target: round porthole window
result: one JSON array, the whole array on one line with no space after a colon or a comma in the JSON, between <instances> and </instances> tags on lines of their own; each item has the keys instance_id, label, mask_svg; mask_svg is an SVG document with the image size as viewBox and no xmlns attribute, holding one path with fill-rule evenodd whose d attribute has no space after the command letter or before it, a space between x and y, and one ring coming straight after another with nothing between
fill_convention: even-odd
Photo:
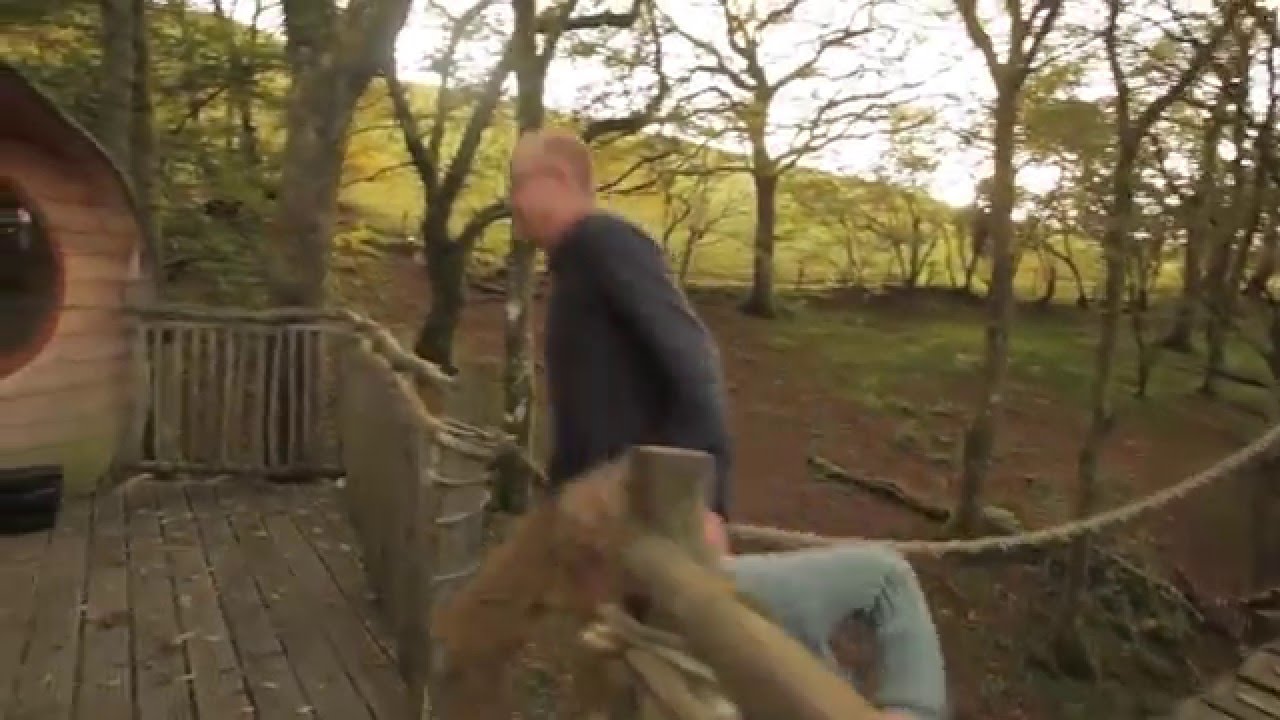
<instances>
[{"instance_id":1,"label":"round porthole window","mask_svg":"<svg viewBox=\"0 0 1280 720\"><path fill-rule=\"evenodd\" d=\"M51 336L56 325L62 300L62 267L59 254L35 208L26 202L15 183L0 179L0 378L11 374L25 365L37 355Z\"/></svg>"}]
</instances>

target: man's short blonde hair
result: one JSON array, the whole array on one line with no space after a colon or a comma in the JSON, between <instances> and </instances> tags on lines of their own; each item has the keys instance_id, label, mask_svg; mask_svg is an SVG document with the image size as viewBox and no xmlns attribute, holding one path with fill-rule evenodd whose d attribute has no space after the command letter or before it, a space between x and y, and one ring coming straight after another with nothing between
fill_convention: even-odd
<instances>
[{"instance_id":1,"label":"man's short blonde hair","mask_svg":"<svg viewBox=\"0 0 1280 720\"><path fill-rule=\"evenodd\" d=\"M595 184L593 166L589 147L577 135L562 129L547 129L529 132L519 142L529 152L537 154L564 165L568 171L571 181L585 193L594 194Z\"/></svg>"}]
</instances>

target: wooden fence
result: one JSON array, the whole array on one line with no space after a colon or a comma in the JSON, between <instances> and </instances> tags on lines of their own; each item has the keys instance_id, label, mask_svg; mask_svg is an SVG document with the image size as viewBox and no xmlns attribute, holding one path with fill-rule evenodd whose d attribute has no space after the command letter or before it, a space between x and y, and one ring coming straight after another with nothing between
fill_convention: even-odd
<instances>
[{"instance_id":1,"label":"wooden fence","mask_svg":"<svg viewBox=\"0 0 1280 720\"><path fill-rule=\"evenodd\" d=\"M358 538L368 579L391 633L398 663L415 706L424 706L433 666L430 612L476 569L483 546L488 473L496 447L487 433L439 415L457 409L457 394L439 371L406 352L386 330L364 318L345 311L288 309L259 312L178 306L138 306L134 308L140 407L135 423L123 465L137 469L194 476L238 474L299 479L330 475L341 480L345 505Z\"/></svg>"},{"instance_id":2,"label":"wooden fence","mask_svg":"<svg viewBox=\"0 0 1280 720\"><path fill-rule=\"evenodd\" d=\"M428 406L444 401L442 389L397 372L360 337L345 341L340 357L339 411L346 503L363 552L368 577L392 632L398 659L414 708L428 705L428 688L439 665L429 624L434 608L476 569L484 540L484 509L488 501L487 470L494 449L484 436L462 425L437 418Z\"/></svg>"},{"instance_id":3,"label":"wooden fence","mask_svg":"<svg viewBox=\"0 0 1280 720\"><path fill-rule=\"evenodd\" d=\"M156 317L142 323L140 341L147 359L150 412L143 434L142 469L207 474L340 475L332 386L332 342L335 326L321 322L279 322L270 318L202 319Z\"/></svg>"}]
</instances>

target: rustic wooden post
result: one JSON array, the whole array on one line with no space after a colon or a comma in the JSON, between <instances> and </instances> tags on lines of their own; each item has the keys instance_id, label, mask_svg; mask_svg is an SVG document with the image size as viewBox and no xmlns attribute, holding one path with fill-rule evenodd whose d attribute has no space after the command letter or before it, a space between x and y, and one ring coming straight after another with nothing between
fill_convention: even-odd
<instances>
[{"instance_id":1,"label":"rustic wooden post","mask_svg":"<svg viewBox=\"0 0 1280 720\"><path fill-rule=\"evenodd\" d=\"M129 338L129 396L123 405L125 411L115 465L122 469L136 465L146 459L145 447L147 440L148 421L152 414L152 381L150 349L151 332L144 318L137 313L126 315L127 331ZM132 306L149 300L153 294L138 281L133 281L126 289L126 305Z\"/></svg>"},{"instance_id":2,"label":"rustic wooden post","mask_svg":"<svg viewBox=\"0 0 1280 720\"><path fill-rule=\"evenodd\" d=\"M397 559L400 565L399 610L396 632L401 672L408 690L411 708L420 710L426 704L431 667L432 644L429 622L433 601L432 579L436 564L437 531L436 524L440 506L440 489L436 482L440 451L436 431L424 426L420 419L422 408L414 383L399 376L396 383L402 394L407 448L412 458L413 473L404 479L406 495L402 511L408 514L404 522L401 554Z\"/></svg>"},{"instance_id":3,"label":"rustic wooden post","mask_svg":"<svg viewBox=\"0 0 1280 720\"><path fill-rule=\"evenodd\" d=\"M625 491L630 519L638 531L667 539L703 567L713 568L714 555L707 545L702 530L705 490L714 470L712 459L708 454L671 448L643 446L634 449L628 460L628 471L625 477ZM612 711L613 720L625 720L658 717L648 697L632 692L619 693L620 702ZM655 626L679 631L660 613L654 617L644 619Z\"/></svg>"},{"instance_id":4,"label":"rustic wooden post","mask_svg":"<svg viewBox=\"0 0 1280 720\"><path fill-rule=\"evenodd\" d=\"M852 687L778 627L740 602L726 578L705 569L711 553L702 540L703 481L711 475L710 459L701 453L665 448L642 447L633 450L626 491L635 530L623 549L623 566L644 590L657 613L654 619L684 636L694 654L713 668L723 688L750 716L801 720L873 720L878 714Z\"/></svg>"}]
</instances>

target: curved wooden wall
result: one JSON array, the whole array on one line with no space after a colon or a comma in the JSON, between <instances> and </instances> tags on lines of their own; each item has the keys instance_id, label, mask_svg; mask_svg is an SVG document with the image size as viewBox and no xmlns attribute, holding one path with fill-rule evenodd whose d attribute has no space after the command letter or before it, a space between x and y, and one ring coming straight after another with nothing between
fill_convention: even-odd
<instances>
[{"instance_id":1,"label":"curved wooden wall","mask_svg":"<svg viewBox=\"0 0 1280 720\"><path fill-rule=\"evenodd\" d=\"M90 492L109 467L121 437L131 389L130 339L122 308L127 288L137 276L138 225L116 180L103 168L74 163L22 143L0 139L0 176L18 186L21 195L33 203L51 239L63 255L65 288L61 313L51 339L28 364L0 380L0 467L45 463L64 464L68 492Z\"/></svg>"}]
</instances>

